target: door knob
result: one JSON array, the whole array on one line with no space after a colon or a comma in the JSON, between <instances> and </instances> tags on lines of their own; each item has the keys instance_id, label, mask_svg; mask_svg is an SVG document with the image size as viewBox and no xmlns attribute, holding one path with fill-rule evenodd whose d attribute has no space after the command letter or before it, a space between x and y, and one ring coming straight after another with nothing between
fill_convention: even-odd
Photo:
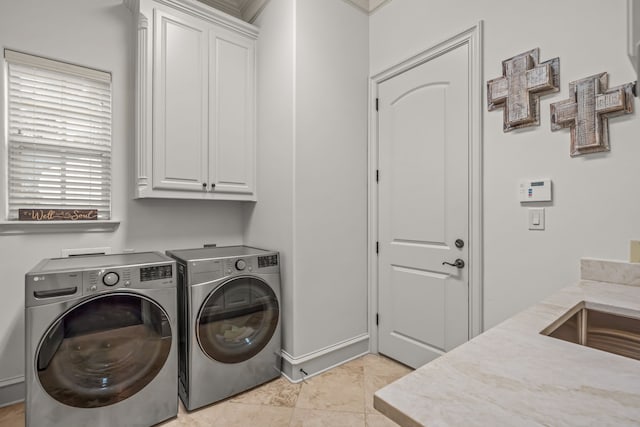
<instances>
[{"instance_id":1,"label":"door knob","mask_svg":"<svg viewBox=\"0 0 640 427\"><path fill-rule=\"evenodd\" d=\"M444 262L443 261L442 265L449 265L460 269L465 267L465 262L461 259L459 258L455 260L454 263Z\"/></svg>"}]
</instances>

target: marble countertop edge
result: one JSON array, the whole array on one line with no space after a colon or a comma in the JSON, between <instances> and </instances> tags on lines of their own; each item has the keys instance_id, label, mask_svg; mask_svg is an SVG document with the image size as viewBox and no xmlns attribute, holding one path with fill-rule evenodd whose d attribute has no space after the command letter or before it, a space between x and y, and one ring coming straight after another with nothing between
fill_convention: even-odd
<instances>
[{"instance_id":1,"label":"marble countertop edge","mask_svg":"<svg viewBox=\"0 0 640 427\"><path fill-rule=\"evenodd\" d=\"M564 341L540 333L579 304L619 314L640 318L640 265L614 261L583 259L581 263L582 280L553 294L395 382L377 391L374 396L374 407L401 426L516 425L521 426L640 425L640 361ZM617 272L614 279L599 280L612 271ZM623 279L617 283L611 283L615 279Z\"/></svg>"}]
</instances>

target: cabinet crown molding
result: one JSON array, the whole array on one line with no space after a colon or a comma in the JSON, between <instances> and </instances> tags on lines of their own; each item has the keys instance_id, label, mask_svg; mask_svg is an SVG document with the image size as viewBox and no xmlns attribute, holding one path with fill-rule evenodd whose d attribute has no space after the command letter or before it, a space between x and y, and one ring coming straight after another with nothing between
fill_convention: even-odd
<instances>
[{"instance_id":1,"label":"cabinet crown molding","mask_svg":"<svg viewBox=\"0 0 640 427\"><path fill-rule=\"evenodd\" d=\"M251 23L255 20L257 16L268 2L270 0L199 0L200 2L229 14L235 17ZM391 0L342 0L352 4L366 13L371 13ZM136 1L134 0L124 0L127 1Z\"/></svg>"},{"instance_id":2,"label":"cabinet crown molding","mask_svg":"<svg viewBox=\"0 0 640 427\"><path fill-rule=\"evenodd\" d=\"M219 10L244 21L252 23L269 0L197 0L202 3Z\"/></svg>"},{"instance_id":3,"label":"cabinet crown molding","mask_svg":"<svg viewBox=\"0 0 640 427\"><path fill-rule=\"evenodd\" d=\"M247 2L262 2L266 4L267 0L153 0L154 3L165 5L199 19L203 19L213 24L228 28L234 31L245 35L255 40L258 36L259 28L227 11L217 8L214 3L220 1L224 3ZM123 4L133 12L137 13L144 9L144 5L149 3L150 0L123 0Z\"/></svg>"}]
</instances>

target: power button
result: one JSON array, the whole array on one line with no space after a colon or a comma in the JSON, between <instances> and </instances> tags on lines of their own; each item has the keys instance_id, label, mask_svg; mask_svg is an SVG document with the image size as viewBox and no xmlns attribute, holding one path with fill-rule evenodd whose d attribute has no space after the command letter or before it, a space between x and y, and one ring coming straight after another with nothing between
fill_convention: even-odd
<instances>
[{"instance_id":1,"label":"power button","mask_svg":"<svg viewBox=\"0 0 640 427\"><path fill-rule=\"evenodd\" d=\"M119 281L119 276L117 273L113 272L107 272L103 277L103 283L108 286L112 286L116 285Z\"/></svg>"}]
</instances>

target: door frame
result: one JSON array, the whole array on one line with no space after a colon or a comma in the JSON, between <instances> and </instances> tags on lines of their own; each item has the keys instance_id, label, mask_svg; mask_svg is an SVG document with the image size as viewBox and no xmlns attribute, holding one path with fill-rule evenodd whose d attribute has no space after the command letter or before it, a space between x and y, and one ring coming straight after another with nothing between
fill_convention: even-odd
<instances>
[{"instance_id":1,"label":"door frame","mask_svg":"<svg viewBox=\"0 0 640 427\"><path fill-rule=\"evenodd\" d=\"M376 322L378 306L379 279L378 275L379 259L375 248L379 239L378 190L376 175L379 166L378 117L376 109L376 100L378 96L378 86L385 81L463 45L467 45L469 49L469 110L470 126L469 159L469 259L467 263L469 270L469 340L483 332L483 244L482 211L483 193L482 172L483 132L482 122L483 112L483 75L482 71L483 59L483 20L477 24L371 77L369 88L369 103L370 107L368 149L368 292L370 352L378 353L378 328Z\"/></svg>"}]
</instances>

